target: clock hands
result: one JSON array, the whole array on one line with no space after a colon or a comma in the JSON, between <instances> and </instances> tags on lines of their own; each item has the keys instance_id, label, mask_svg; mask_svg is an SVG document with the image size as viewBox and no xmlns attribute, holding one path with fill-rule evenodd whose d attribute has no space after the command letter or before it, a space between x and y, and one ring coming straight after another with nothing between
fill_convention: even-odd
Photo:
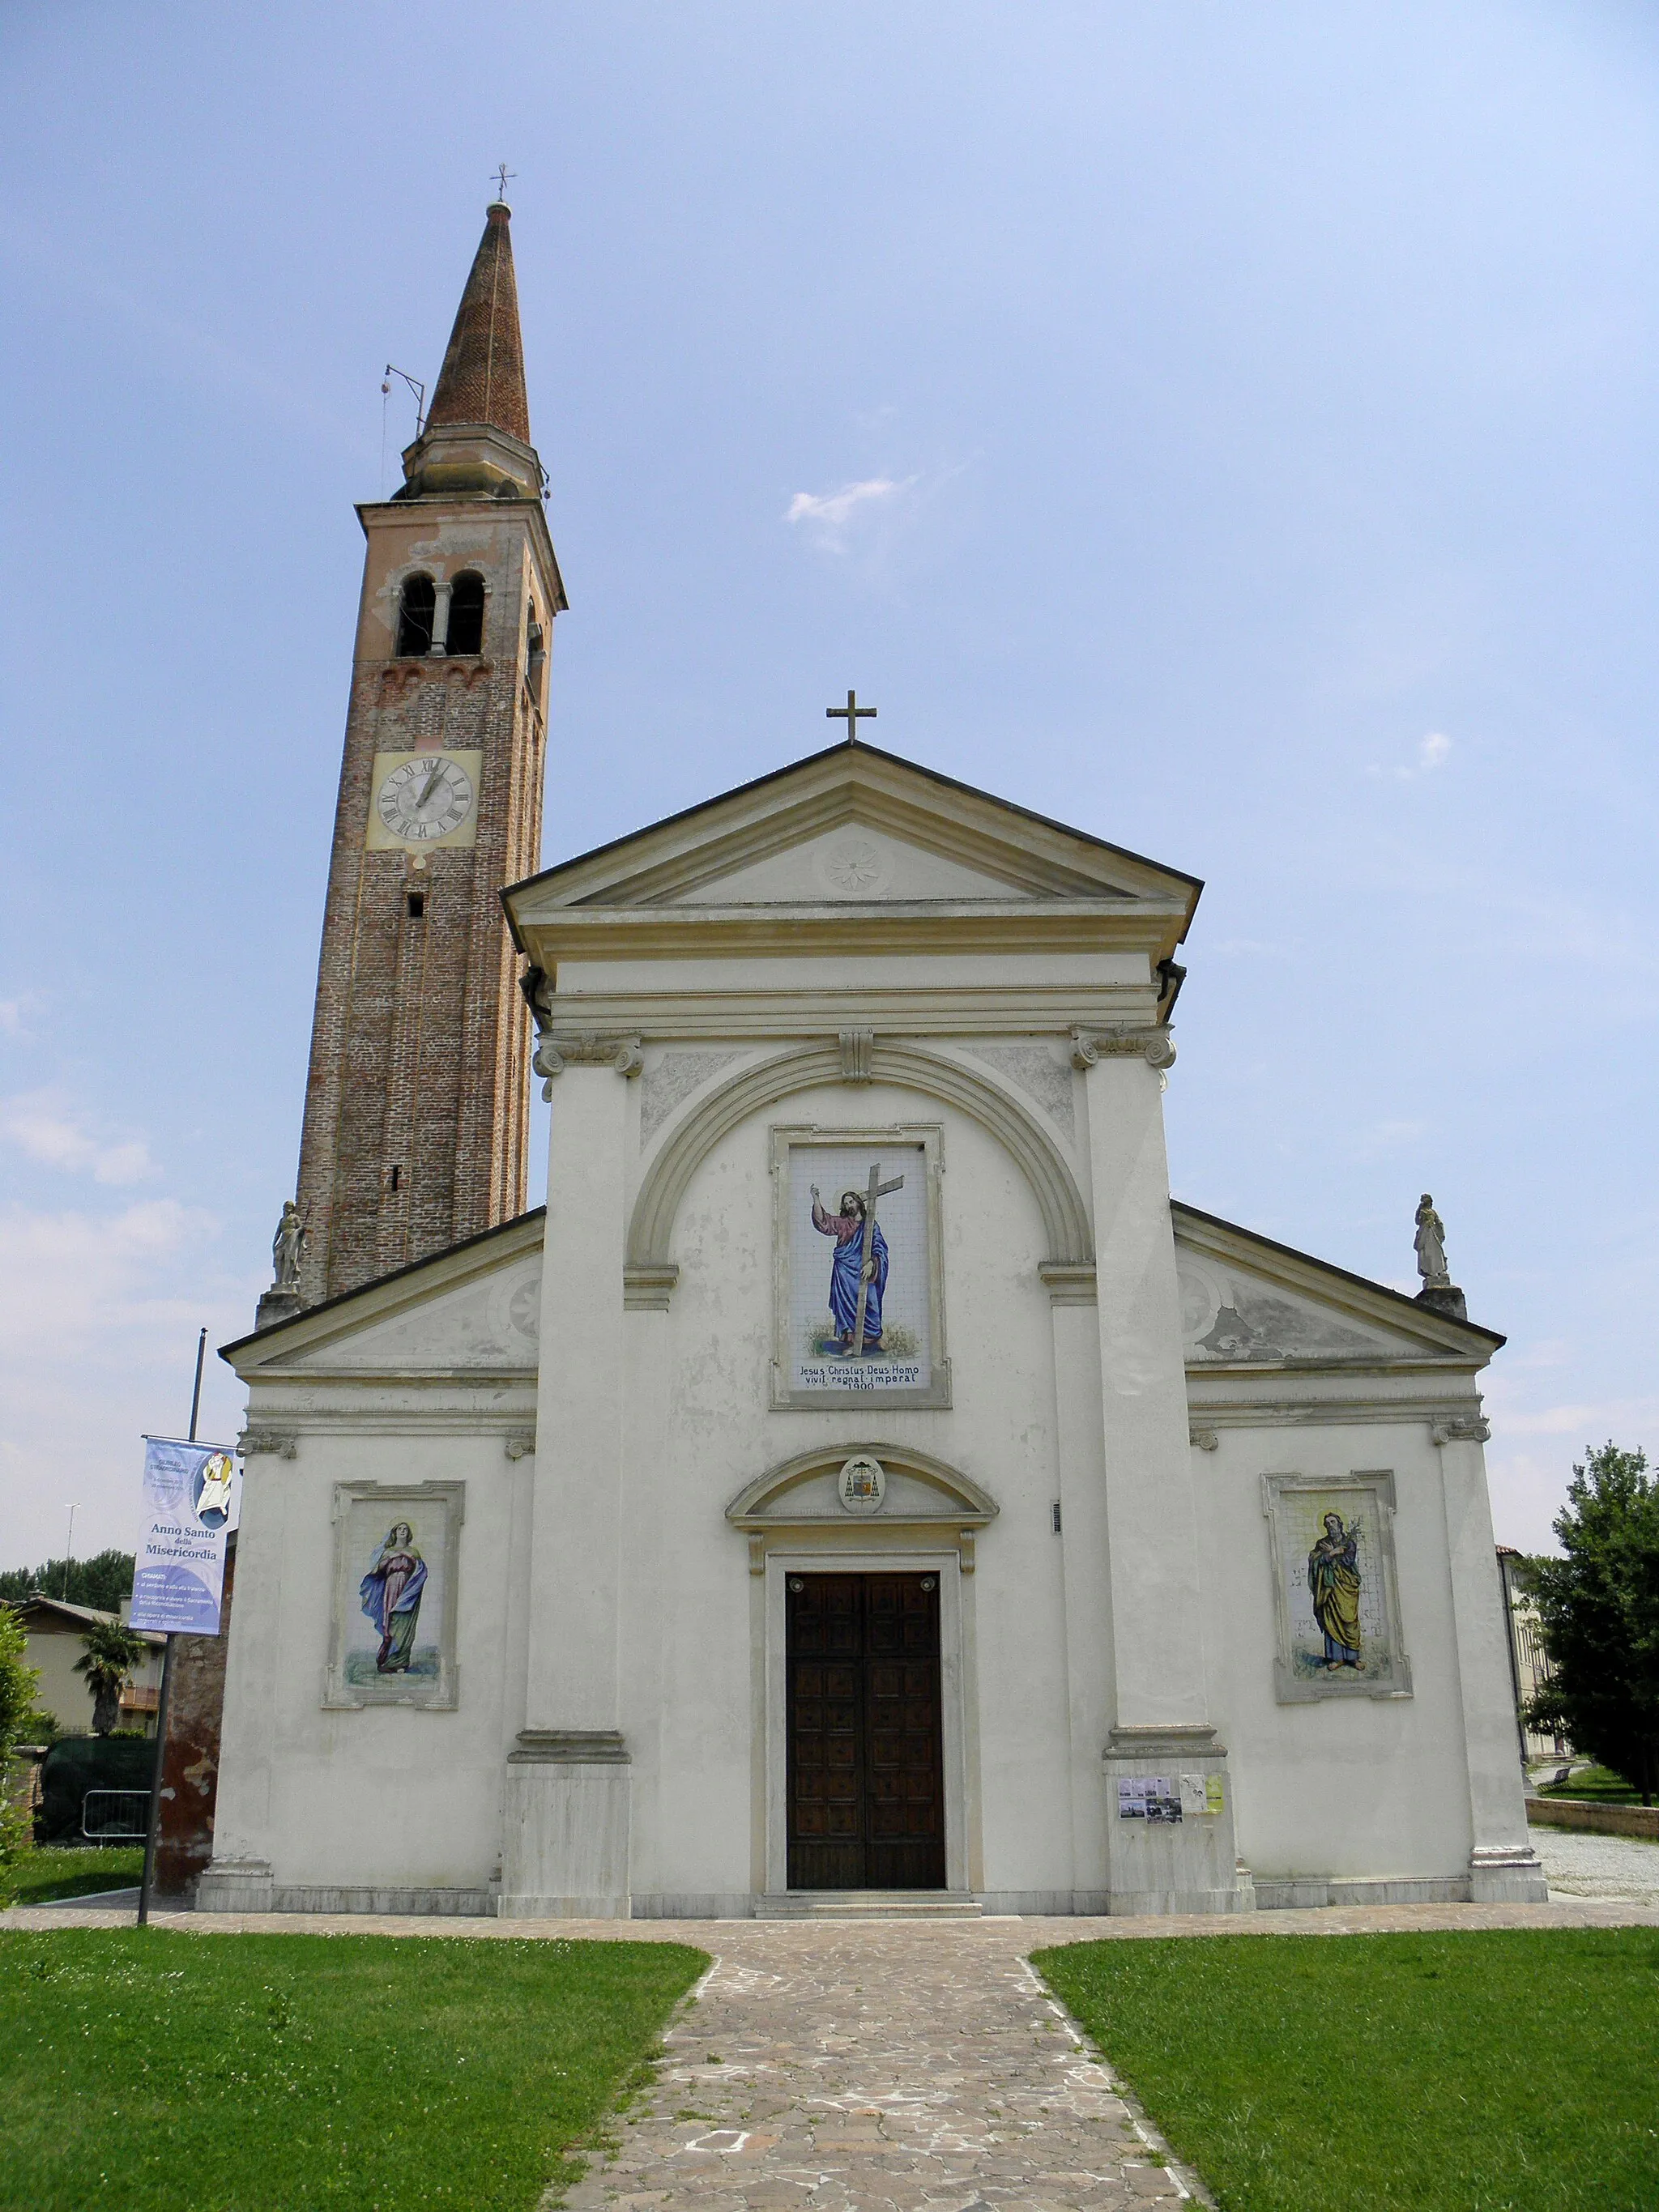
<instances>
[{"instance_id":1,"label":"clock hands","mask_svg":"<svg viewBox=\"0 0 1659 2212\"><path fill-rule=\"evenodd\" d=\"M461 825L473 807L474 788L461 762L444 753L407 760L391 775L382 787L377 802L381 817L394 836L410 842L444 836Z\"/></svg>"}]
</instances>

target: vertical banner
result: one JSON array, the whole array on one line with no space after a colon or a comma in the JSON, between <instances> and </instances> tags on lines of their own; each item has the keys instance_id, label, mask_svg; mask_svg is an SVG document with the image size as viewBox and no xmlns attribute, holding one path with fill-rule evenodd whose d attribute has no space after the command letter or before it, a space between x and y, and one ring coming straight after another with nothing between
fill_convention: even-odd
<instances>
[{"instance_id":1,"label":"vertical banner","mask_svg":"<svg viewBox=\"0 0 1659 2212\"><path fill-rule=\"evenodd\" d=\"M147 1437L143 1480L143 1526L138 1547L131 1619L134 1629L214 1635L219 1632L224 1560L234 1496L235 1470L233 1455L222 1447L207 1443Z\"/></svg>"}]
</instances>

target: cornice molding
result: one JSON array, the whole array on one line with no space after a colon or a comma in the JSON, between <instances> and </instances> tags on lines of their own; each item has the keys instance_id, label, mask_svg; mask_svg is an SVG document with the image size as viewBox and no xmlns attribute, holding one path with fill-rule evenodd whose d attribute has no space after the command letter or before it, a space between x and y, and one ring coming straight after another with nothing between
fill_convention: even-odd
<instances>
[{"instance_id":1,"label":"cornice molding","mask_svg":"<svg viewBox=\"0 0 1659 2212\"><path fill-rule=\"evenodd\" d=\"M1417 1426L1462 1426L1462 1417L1436 1419L1437 1407L1408 1399L1382 1401L1372 1398L1294 1399L1285 1395L1254 1402L1212 1405L1189 1397L1190 1441L1202 1449L1213 1448L1200 1442L1203 1435L1217 1436L1223 1430L1370 1425ZM1194 1371L1188 1370L1188 1381L1191 1384Z\"/></svg>"},{"instance_id":2,"label":"cornice molding","mask_svg":"<svg viewBox=\"0 0 1659 2212\"><path fill-rule=\"evenodd\" d=\"M1166 955L1187 920L1185 908L1171 901L1033 900L1009 902L940 901L721 907L690 902L680 906L558 907L534 915L514 915L521 948L544 968L574 960L870 955L883 957L947 954L1093 953L1116 949L1136 950L1152 959Z\"/></svg>"},{"instance_id":3,"label":"cornice molding","mask_svg":"<svg viewBox=\"0 0 1659 2212\"><path fill-rule=\"evenodd\" d=\"M862 983L855 990L807 985L779 988L734 988L722 981L711 961L709 982L702 988L585 988L579 967L574 983L562 986L552 1000L562 1027L620 1035L641 1031L653 1044L693 1045L714 1039L729 1042L782 1044L834 1035L854 1020L889 1036L994 1039L1006 1042L1048 1037L1067 1043L1079 1022L1092 1028L1107 1025L1143 1004L1151 1011L1153 995L1147 986L1107 980L1097 984L1003 977L982 981L911 987Z\"/></svg>"}]
</instances>

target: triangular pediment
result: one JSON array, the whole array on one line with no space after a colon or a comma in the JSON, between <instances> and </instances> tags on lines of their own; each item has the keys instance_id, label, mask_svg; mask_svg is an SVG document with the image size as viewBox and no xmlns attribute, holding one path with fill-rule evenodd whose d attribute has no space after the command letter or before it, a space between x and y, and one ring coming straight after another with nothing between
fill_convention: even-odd
<instances>
[{"instance_id":1,"label":"triangular pediment","mask_svg":"<svg viewBox=\"0 0 1659 2212\"><path fill-rule=\"evenodd\" d=\"M226 1356L245 1380L273 1376L533 1377L538 1363L544 1209L541 1209L224 1348Z\"/></svg>"},{"instance_id":2,"label":"triangular pediment","mask_svg":"<svg viewBox=\"0 0 1659 2212\"><path fill-rule=\"evenodd\" d=\"M507 897L515 924L527 927L553 909L688 904L705 908L1051 901L1149 905L1187 922L1201 887L1197 879L861 743L836 746L513 887Z\"/></svg>"},{"instance_id":3,"label":"triangular pediment","mask_svg":"<svg viewBox=\"0 0 1659 2212\"><path fill-rule=\"evenodd\" d=\"M853 814L814 835L793 836L733 868L698 874L668 895L665 902L720 906L851 903L877 901L946 902L1022 899L1055 896L1052 890L999 874Z\"/></svg>"},{"instance_id":4,"label":"triangular pediment","mask_svg":"<svg viewBox=\"0 0 1659 2212\"><path fill-rule=\"evenodd\" d=\"M1176 1202L1172 1205L1185 1361L1188 1368L1275 1365L1366 1365L1435 1360L1481 1364L1504 1340L1496 1333L1429 1309L1401 1294Z\"/></svg>"}]
</instances>

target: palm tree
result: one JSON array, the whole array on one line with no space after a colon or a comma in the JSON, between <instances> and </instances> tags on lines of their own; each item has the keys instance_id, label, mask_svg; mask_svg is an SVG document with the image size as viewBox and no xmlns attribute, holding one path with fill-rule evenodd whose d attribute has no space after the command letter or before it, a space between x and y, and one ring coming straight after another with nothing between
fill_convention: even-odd
<instances>
[{"instance_id":1,"label":"palm tree","mask_svg":"<svg viewBox=\"0 0 1659 2212\"><path fill-rule=\"evenodd\" d=\"M95 1623L83 1636L84 1656L76 1662L75 1670L84 1674L94 1701L93 1725L95 1735L107 1736L118 1721L120 1692L147 1649L142 1639L118 1620Z\"/></svg>"}]
</instances>

